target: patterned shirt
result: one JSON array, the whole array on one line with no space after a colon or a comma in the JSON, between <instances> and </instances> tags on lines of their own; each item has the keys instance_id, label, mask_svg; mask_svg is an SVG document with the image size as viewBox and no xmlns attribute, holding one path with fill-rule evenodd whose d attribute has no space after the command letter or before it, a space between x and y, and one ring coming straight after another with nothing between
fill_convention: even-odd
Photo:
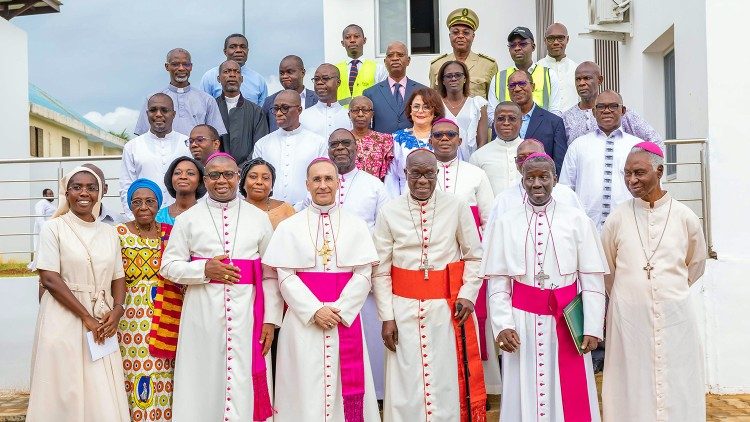
<instances>
[{"instance_id":1,"label":"patterned shirt","mask_svg":"<svg viewBox=\"0 0 750 422\"><path fill-rule=\"evenodd\" d=\"M394 157L393 148L394 141L392 134L386 134L374 131L371 132L357 141L357 150L356 165L359 169L367 172L382 180L385 176L389 166Z\"/></svg>"},{"instance_id":2,"label":"patterned shirt","mask_svg":"<svg viewBox=\"0 0 750 422\"><path fill-rule=\"evenodd\" d=\"M564 112L562 116L566 132L568 136L568 144L572 143L576 138L594 131L599 127L591 110L581 110L577 104ZM628 110L623 115L621 121L621 129L625 132L643 140L647 140L656 143L665 151L664 140L649 123L634 111Z\"/></svg>"}]
</instances>

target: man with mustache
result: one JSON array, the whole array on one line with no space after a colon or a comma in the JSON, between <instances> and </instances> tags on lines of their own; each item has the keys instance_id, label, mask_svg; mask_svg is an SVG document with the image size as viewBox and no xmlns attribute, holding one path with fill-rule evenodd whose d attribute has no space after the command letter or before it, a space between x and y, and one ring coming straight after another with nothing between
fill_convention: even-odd
<instances>
[{"instance_id":1,"label":"man with mustache","mask_svg":"<svg viewBox=\"0 0 750 422\"><path fill-rule=\"evenodd\" d=\"M175 131L187 136L194 127L199 124L209 124L217 129L220 134L225 134L226 130L217 105L213 97L192 86L189 81L192 69L191 55L186 49L176 48L168 52L164 66L170 77L170 84L160 92L166 94L173 100L175 112L173 127ZM134 134L140 135L146 133L149 129L149 121L145 105L134 128Z\"/></svg>"},{"instance_id":2,"label":"man with mustache","mask_svg":"<svg viewBox=\"0 0 750 422\"><path fill-rule=\"evenodd\" d=\"M244 35L237 33L233 33L225 38L224 43L223 52L227 60L232 60L238 63L241 69L241 73L243 77L243 81L240 89L244 98L257 105L262 106L267 95L267 86L265 80L262 75L246 66L249 52L249 43L247 39ZM218 66L208 70L203 76L201 80L201 89L214 98L218 97L222 92L222 87L217 78L220 75Z\"/></svg>"},{"instance_id":3,"label":"man with mustache","mask_svg":"<svg viewBox=\"0 0 750 422\"><path fill-rule=\"evenodd\" d=\"M544 41L547 49L547 55L538 61L537 65L546 67L553 71L550 76L557 76L556 84L559 88L559 110L564 111L575 105L578 99L576 91L574 74L578 64L566 55L566 51L567 45L570 40L567 28L561 23L553 23L546 29Z\"/></svg>"}]
</instances>

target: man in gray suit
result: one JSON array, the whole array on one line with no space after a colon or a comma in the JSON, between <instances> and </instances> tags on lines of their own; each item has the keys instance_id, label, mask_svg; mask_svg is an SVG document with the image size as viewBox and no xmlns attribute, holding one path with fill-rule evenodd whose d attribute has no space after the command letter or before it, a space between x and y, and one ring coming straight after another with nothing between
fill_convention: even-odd
<instances>
[{"instance_id":1,"label":"man in gray suit","mask_svg":"<svg viewBox=\"0 0 750 422\"><path fill-rule=\"evenodd\" d=\"M295 55L288 55L281 60L279 67L279 80L284 89L266 98L262 108L267 117L269 130L272 132L278 129L275 119L274 113L271 112L276 96L281 92L288 89L297 91L300 95L302 108L308 108L314 105L318 102L318 98L314 91L304 87L304 77L306 73L302 59Z\"/></svg>"},{"instance_id":2,"label":"man in gray suit","mask_svg":"<svg viewBox=\"0 0 750 422\"><path fill-rule=\"evenodd\" d=\"M406 118L404 106L414 90L427 87L406 77L406 71L410 61L406 45L397 41L389 44L384 61L389 75L387 79L365 90L363 94L372 101L374 113L372 129L378 132L385 133L393 133L399 130L411 127L411 122Z\"/></svg>"}]
</instances>

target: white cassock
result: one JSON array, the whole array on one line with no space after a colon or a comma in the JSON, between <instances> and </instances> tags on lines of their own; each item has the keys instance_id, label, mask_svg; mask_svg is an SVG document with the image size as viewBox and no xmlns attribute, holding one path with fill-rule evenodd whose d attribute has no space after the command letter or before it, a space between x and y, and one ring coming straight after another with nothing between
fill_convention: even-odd
<instances>
[{"instance_id":1,"label":"white cassock","mask_svg":"<svg viewBox=\"0 0 750 422\"><path fill-rule=\"evenodd\" d=\"M274 184L272 198L292 204L298 211L302 206L307 194L305 184L307 167L313 159L328 156L328 149L327 140L301 126L296 129L289 131L280 128L258 140L253 151L252 158L262 158L272 164L276 171L276 180Z\"/></svg>"},{"instance_id":2,"label":"white cassock","mask_svg":"<svg viewBox=\"0 0 750 422\"><path fill-rule=\"evenodd\" d=\"M471 155L469 162L485 171L495 196L514 183L519 180L521 176L516 167L515 160L517 149L523 139L519 137L510 141L505 141L499 138L496 138L478 149Z\"/></svg>"},{"instance_id":3,"label":"white cassock","mask_svg":"<svg viewBox=\"0 0 750 422\"><path fill-rule=\"evenodd\" d=\"M238 198L223 204L208 198L199 202L177 218L171 233L169 242L162 258L160 275L176 283L187 285L182 310L174 374L173 421L252 421L254 409L254 390L252 377L253 345L260 341L253 333L256 285L238 284L232 286L211 282L205 276L205 261L197 258L209 258L226 254L233 260L256 260L265 252L273 231L266 213ZM281 325L282 305L275 272L266 266L263 270L262 282L265 311L262 322ZM265 358L267 372L268 392L273 393L270 352Z\"/></svg>"},{"instance_id":4,"label":"white cassock","mask_svg":"<svg viewBox=\"0 0 750 422\"><path fill-rule=\"evenodd\" d=\"M322 101L318 101L316 104L308 108L304 109L300 115L300 122L302 126L322 137L327 141L331 133L337 129L342 128L352 130L352 124L348 114L348 109L343 107L340 103L336 102L329 105Z\"/></svg>"},{"instance_id":5,"label":"white cassock","mask_svg":"<svg viewBox=\"0 0 750 422\"><path fill-rule=\"evenodd\" d=\"M515 329L520 339L520 347L515 353L503 353L503 386L501 412L505 421L600 421L599 408L590 354L579 356L563 318L557 317L578 292L583 292L584 334L602 339L605 308L603 275L608 271L598 234L591 220L580 210L552 200L544 206L525 205L508 211L494 223L485 236L487 248L483 257L481 273L489 277L489 299L493 332L495 336L505 329ZM541 268L548 279L538 277Z\"/></svg>"},{"instance_id":6,"label":"white cassock","mask_svg":"<svg viewBox=\"0 0 750 422\"><path fill-rule=\"evenodd\" d=\"M653 205L639 199L632 199L620 205L606 221L602 235L604 249L612 274L606 277L609 302L607 322L606 355L602 396L604 421L704 421L706 416L704 361L703 347L690 294L690 286L703 274L707 252L700 219L687 207L666 194ZM644 246L649 257L652 253L650 279L644 269L646 262Z\"/></svg>"},{"instance_id":7,"label":"white cassock","mask_svg":"<svg viewBox=\"0 0 750 422\"><path fill-rule=\"evenodd\" d=\"M364 337L360 334L362 354L359 362L340 354L341 330L359 324L358 315L371 287L372 266L378 259L365 222L334 205L323 206L313 205L281 222L277 227L264 259L267 264L277 268L281 293L288 306L280 331L277 351L276 422L329 421L344 421L346 402L344 395L350 386L341 380L351 377L352 368L362 367L360 374L364 394L361 404L365 422L380 420ZM325 331L314 323L314 313L325 305L340 309L341 326ZM339 286L335 300L326 300L307 277L323 277L322 282ZM324 244L331 249L330 254L324 254ZM343 274L345 278L335 280L336 274Z\"/></svg>"},{"instance_id":8,"label":"white cassock","mask_svg":"<svg viewBox=\"0 0 750 422\"><path fill-rule=\"evenodd\" d=\"M458 421L463 398L459 397L458 365L455 332L453 326L453 312L446 299L413 299L393 294L392 266L400 269L422 271L424 244L428 245L427 251L429 264L437 271L446 269L448 264L464 261L463 283L457 296L474 302L482 283L478 275L481 246L469 207L455 196L436 190L428 201L418 201L405 194L388 202L380 211L374 233L374 238L380 261L374 270L374 291L381 321L395 320L398 330L398 341L396 352L386 351L386 392L383 411L384 421Z\"/></svg>"},{"instance_id":9,"label":"white cassock","mask_svg":"<svg viewBox=\"0 0 750 422\"><path fill-rule=\"evenodd\" d=\"M482 234L488 220L493 202L493 192L486 173L480 168L468 162L459 160L458 157L446 163L438 161L437 189L453 194L468 205L471 209L475 224ZM497 357L499 354L494 345L493 336L487 315L487 294L484 285L479 294L485 299L483 300L478 296L475 309L478 322L483 335L482 342L482 353L485 383L487 394L500 394L501 384L499 362ZM478 310L480 306L484 308L484 312Z\"/></svg>"}]
</instances>

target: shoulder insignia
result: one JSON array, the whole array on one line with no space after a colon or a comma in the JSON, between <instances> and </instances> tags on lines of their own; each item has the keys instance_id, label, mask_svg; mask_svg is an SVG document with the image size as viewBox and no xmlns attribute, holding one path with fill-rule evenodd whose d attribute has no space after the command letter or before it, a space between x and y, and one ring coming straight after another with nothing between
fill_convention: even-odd
<instances>
[{"instance_id":1,"label":"shoulder insignia","mask_svg":"<svg viewBox=\"0 0 750 422\"><path fill-rule=\"evenodd\" d=\"M436 58L431 61L431 64L433 64L438 61L448 56L448 53L446 53Z\"/></svg>"},{"instance_id":2,"label":"shoulder insignia","mask_svg":"<svg viewBox=\"0 0 750 422\"><path fill-rule=\"evenodd\" d=\"M477 53L477 55L481 57L494 63L495 62L496 62L494 58L488 56L482 53Z\"/></svg>"}]
</instances>

